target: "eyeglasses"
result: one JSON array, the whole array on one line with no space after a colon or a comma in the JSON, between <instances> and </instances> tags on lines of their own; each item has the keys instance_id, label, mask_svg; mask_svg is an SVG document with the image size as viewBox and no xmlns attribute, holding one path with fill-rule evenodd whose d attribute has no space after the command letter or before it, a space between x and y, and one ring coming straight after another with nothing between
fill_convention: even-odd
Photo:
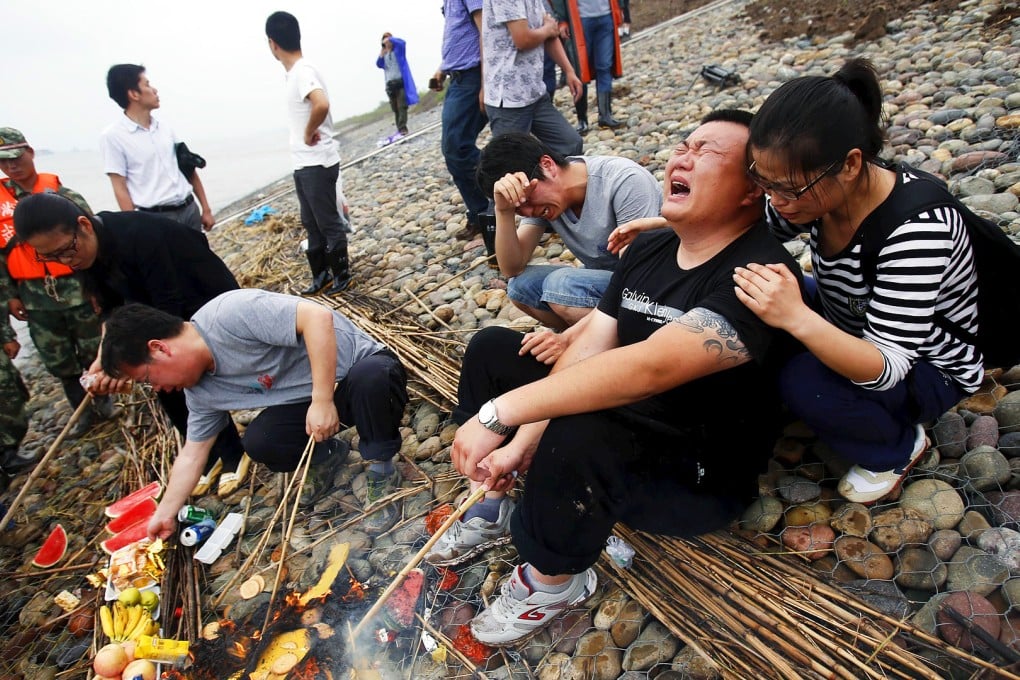
<instances>
[{"instance_id":1,"label":"eyeglasses","mask_svg":"<svg viewBox=\"0 0 1020 680\"><path fill-rule=\"evenodd\" d=\"M812 180L800 189L796 189L775 184L767 181L755 172L756 160L751 163L747 171L749 178L771 196L780 198L787 201L794 201L798 200L807 192L825 177L831 173L833 169L842 164L842 160L837 160L830 164L824 169Z\"/></svg>"},{"instance_id":2,"label":"eyeglasses","mask_svg":"<svg viewBox=\"0 0 1020 680\"><path fill-rule=\"evenodd\" d=\"M41 253L37 251L35 257L38 262L54 262L66 259L76 254L78 242L78 232L76 230L70 243L64 247L48 253Z\"/></svg>"}]
</instances>

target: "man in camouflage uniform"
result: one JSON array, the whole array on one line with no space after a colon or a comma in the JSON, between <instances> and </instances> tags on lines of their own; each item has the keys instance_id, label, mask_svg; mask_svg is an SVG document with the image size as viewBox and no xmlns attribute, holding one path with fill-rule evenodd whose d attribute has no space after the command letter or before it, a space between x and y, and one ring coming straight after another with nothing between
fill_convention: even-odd
<instances>
[{"instance_id":1,"label":"man in camouflage uniform","mask_svg":"<svg viewBox=\"0 0 1020 680\"><path fill-rule=\"evenodd\" d=\"M31 193L54 192L66 197L88 211L89 206L81 195L63 186L55 175L37 173L34 162L34 151L19 130L0 127L0 168L7 176L0 179L0 275L6 282L6 293L2 298L12 316L27 321L33 342L46 369L61 381L65 394L74 409L86 395L77 378L96 358L101 335L100 320L85 292L81 276L58 262L42 261L28 244L18 242L14 235L12 215L15 203ZM96 410L102 417L109 417L113 410L111 397L96 399ZM81 416L75 434L81 434L91 425L92 413ZM7 460L5 466L16 469L30 465L30 460Z\"/></svg>"},{"instance_id":2,"label":"man in camouflage uniform","mask_svg":"<svg viewBox=\"0 0 1020 680\"><path fill-rule=\"evenodd\" d=\"M14 330L5 316L0 324L0 394L0 403L4 404L0 411L0 492L6 490L10 480L4 464L5 459L16 457L18 448L22 439L27 431L28 425L25 407L29 394L13 361L20 349Z\"/></svg>"}]
</instances>

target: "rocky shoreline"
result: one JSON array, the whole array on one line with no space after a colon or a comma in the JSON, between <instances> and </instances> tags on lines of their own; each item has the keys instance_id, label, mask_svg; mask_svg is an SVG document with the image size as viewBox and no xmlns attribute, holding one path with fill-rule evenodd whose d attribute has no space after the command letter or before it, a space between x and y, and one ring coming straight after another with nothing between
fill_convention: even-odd
<instances>
[{"instance_id":1,"label":"rocky shoreline","mask_svg":"<svg viewBox=\"0 0 1020 680\"><path fill-rule=\"evenodd\" d=\"M635 37L624 50L626 72L616 85L615 115L628 125L615 131L593 129L585 138L585 154L626 155L661 177L670 150L707 111L722 107L756 108L780 83L806 73L831 73L850 55L872 58L883 80L892 156L943 176L971 208L989 216L1014 236L1020 235L1020 143L1020 21L989 28L983 22L1005 4L997 0L967 0L953 13L934 17L923 8L886 22L886 36L847 48L849 35L762 43L739 2L719 3ZM842 467L806 430L789 428L762 482L762 497L743 517L741 529L764 549L792 552L826 576L846 586L891 617L910 617L917 625L1001 666L1006 663L936 615L937 604L954 592L965 593L971 620L982 626L994 618L996 639L1020 652L1020 414L1020 370L991 373L983 390L929 428L934 446L898 499L870 509L839 502L833 489ZM487 263L480 239L465 243L454 237L465 225L464 209L439 152L438 111L411 120L413 136L373 154L389 121L341 137L344 160L364 159L344 167L344 185L356 230L350 239L355 292L404 309L424 328L441 334L456 358L473 330L495 323L529 329L534 323L505 300L505 282ZM357 579L380 587L416 550L426 537L424 514L455 495L460 483L448 460L454 428L441 408L417 398L408 409L402 458L409 495L401 500L404 522L375 541L351 526L311 549L310 545L360 513L364 482L363 467L356 452L334 478L334 489L297 527L288 564L291 586L313 582L331 542L351 542L350 568ZM615 588L604 588L590 605L509 655L494 654L478 664L490 678L717 678L713 666L647 613L647 607ZM288 176L227 208L209 241L244 283L286 291L304 281L307 268L297 246L303 237ZM512 548L502 548L457 571L457 586L431 595L432 624L452 638L513 561ZM259 469L251 494L247 484L229 497L198 499L215 514L250 508L240 554L253 550L280 495L278 476ZM34 389L32 431L26 445L44 451L68 413L57 384L37 368L19 359ZM378 651L376 662L383 677L464 677L459 663L414 653L401 637ZM103 426L79 443L63 464L109 470L128 456L112 426ZM701 65L717 63L740 74L741 84L719 90L696 75ZM222 559L208 569L204 597L211 598L235 575L237 563ZM4 563L23 564L34 551L38 539L27 533L17 549L0 548ZM967 668L931 650L918 650L948 677L966 677ZM228 593L229 616L240 621L269 597L244 600ZM539 261L574 262L557 239L541 244ZM242 218L268 199L275 213L262 223L246 227ZM31 506L37 510L61 494L66 469ZM562 111L571 109L562 89L555 98ZM755 408L737 398L726 408ZM791 243L796 255L806 261L801 245ZM423 487L417 470L435 482Z\"/></svg>"}]
</instances>

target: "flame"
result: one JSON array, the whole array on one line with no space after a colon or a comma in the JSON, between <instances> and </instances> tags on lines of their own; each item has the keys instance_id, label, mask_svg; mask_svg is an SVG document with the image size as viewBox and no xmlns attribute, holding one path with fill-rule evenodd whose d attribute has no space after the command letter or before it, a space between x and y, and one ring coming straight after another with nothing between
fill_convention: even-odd
<instances>
[{"instance_id":1,"label":"flame","mask_svg":"<svg viewBox=\"0 0 1020 680\"><path fill-rule=\"evenodd\" d=\"M437 587L441 591L448 591L453 589L459 582L460 578L458 574L452 570L443 567L439 572L441 576L440 581Z\"/></svg>"},{"instance_id":2,"label":"flame","mask_svg":"<svg viewBox=\"0 0 1020 680\"><path fill-rule=\"evenodd\" d=\"M483 664L493 653L492 649L476 640L473 635L468 624L464 624L457 629L457 633L452 642L453 646L473 662L477 664Z\"/></svg>"},{"instance_id":3,"label":"flame","mask_svg":"<svg viewBox=\"0 0 1020 680\"><path fill-rule=\"evenodd\" d=\"M359 601L364 600L366 593L364 585L352 578L350 580L350 587L346 595L343 596L342 601L346 602Z\"/></svg>"},{"instance_id":4,"label":"flame","mask_svg":"<svg viewBox=\"0 0 1020 680\"><path fill-rule=\"evenodd\" d=\"M320 667L314 658L310 657L290 671L290 676L291 680L319 680L321 676L328 676L329 674Z\"/></svg>"},{"instance_id":5,"label":"flame","mask_svg":"<svg viewBox=\"0 0 1020 680\"><path fill-rule=\"evenodd\" d=\"M239 659L244 659L248 656L248 651L242 641L235 641L232 646L228 649L228 653L232 656Z\"/></svg>"}]
</instances>

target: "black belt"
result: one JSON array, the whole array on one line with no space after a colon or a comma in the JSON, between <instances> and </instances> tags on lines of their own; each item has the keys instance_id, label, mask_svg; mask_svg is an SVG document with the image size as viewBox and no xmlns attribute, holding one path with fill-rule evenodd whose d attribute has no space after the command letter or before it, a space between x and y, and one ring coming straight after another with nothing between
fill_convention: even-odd
<instances>
[{"instance_id":1,"label":"black belt","mask_svg":"<svg viewBox=\"0 0 1020 680\"><path fill-rule=\"evenodd\" d=\"M478 71L480 71L480 65L465 69L447 71L447 75L453 80L459 80L463 75Z\"/></svg>"},{"instance_id":2,"label":"black belt","mask_svg":"<svg viewBox=\"0 0 1020 680\"><path fill-rule=\"evenodd\" d=\"M177 204L171 205L164 205L149 207L137 207L138 210L148 212L159 213L176 211L188 206L194 202L194 194L189 194L185 200Z\"/></svg>"}]
</instances>

